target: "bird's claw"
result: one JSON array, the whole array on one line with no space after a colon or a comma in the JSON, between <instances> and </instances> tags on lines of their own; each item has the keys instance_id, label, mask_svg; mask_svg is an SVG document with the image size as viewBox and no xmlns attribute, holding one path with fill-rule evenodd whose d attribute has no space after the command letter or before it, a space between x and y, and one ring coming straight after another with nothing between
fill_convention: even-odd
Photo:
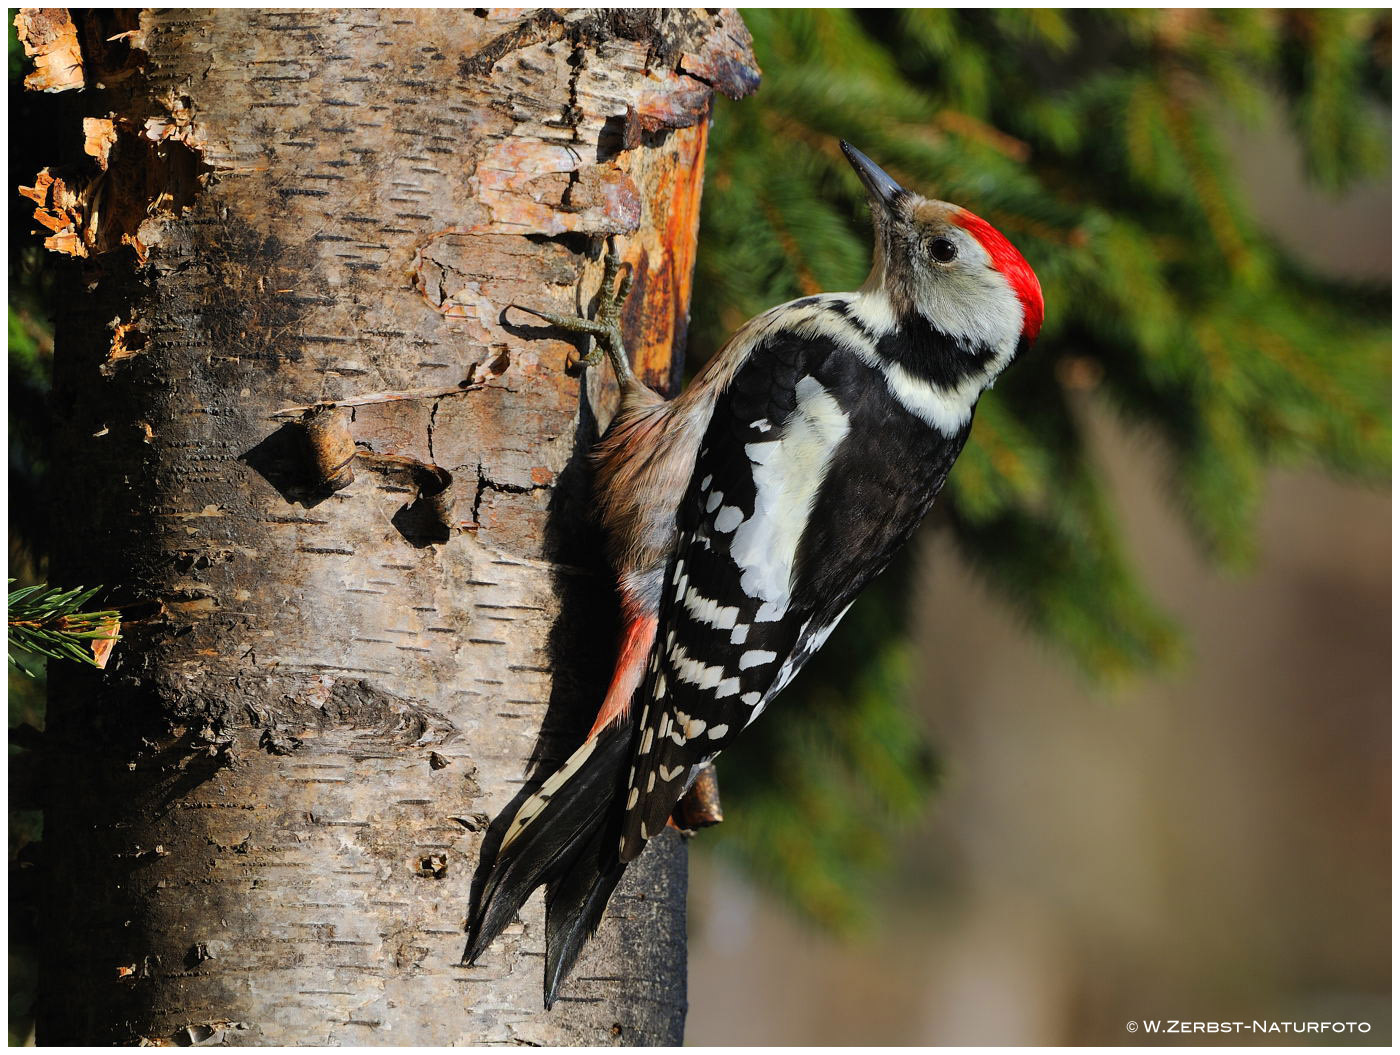
<instances>
[{"instance_id":1,"label":"bird's claw","mask_svg":"<svg viewBox=\"0 0 1400 1055\"><path fill-rule=\"evenodd\" d=\"M547 312L516 304L511 306L535 316L562 330L595 338L591 349L575 362L588 366L596 365L606 355L611 357L620 377L630 373L620 322L621 310L631 290L632 276L630 268L618 278L623 265L616 249L614 239L610 236L607 241L603 277L593 318Z\"/></svg>"},{"instance_id":2,"label":"bird's claw","mask_svg":"<svg viewBox=\"0 0 1400 1055\"><path fill-rule=\"evenodd\" d=\"M617 327L622 307L629 295L632 283L632 272L630 268L618 278L622 263L616 249L614 237L609 236L604 261L604 271L598 300L597 317L607 325Z\"/></svg>"}]
</instances>

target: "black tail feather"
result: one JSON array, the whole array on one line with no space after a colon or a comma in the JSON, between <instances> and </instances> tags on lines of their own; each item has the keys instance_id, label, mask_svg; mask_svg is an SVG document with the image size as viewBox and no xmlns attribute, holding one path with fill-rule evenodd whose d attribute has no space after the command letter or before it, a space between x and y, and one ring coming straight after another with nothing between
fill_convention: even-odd
<instances>
[{"instance_id":1,"label":"black tail feather","mask_svg":"<svg viewBox=\"0 0 1400 1055\"><path fill-rule=\"evenodd\" d=\"M620 722L598 733L593 749L561 785L548 792L550 781L517 809L517 816L537 808L535 816L500 851L493 862L470 925L464 962L474 963L515 916L532 891L547 883L571 890L583 886L586 875L601 876L605 860L600 832L609 828L610 808L615 802L633 731L631 723ZM615 877L605 890L594 914L598 919L616 882ZM593 911L592 899L570 895L568 902ZM579 937L564 969L565 974L587 934ZM577 760L582 748L560 769L566 769ZM562 976L547 987L551 998ZM596 924L596 918L588 928L588 934Z\"/></svg>"},{"instance_id":2,"label":"black tail feather","mask_svg":"<svg viewBox=\"0 0 1400 1055\"><path fill-rule=\"evenodd\" d=\"M618 861L615 849L618 828L606 822L597 828L593 836L576 857L570 868L551 882L547 890L546 919L545 1007L549 1009L554 1003L559 987L571 971L584 944L596 931L608 902L627 866Z\"/></svg>"}]
</instances>

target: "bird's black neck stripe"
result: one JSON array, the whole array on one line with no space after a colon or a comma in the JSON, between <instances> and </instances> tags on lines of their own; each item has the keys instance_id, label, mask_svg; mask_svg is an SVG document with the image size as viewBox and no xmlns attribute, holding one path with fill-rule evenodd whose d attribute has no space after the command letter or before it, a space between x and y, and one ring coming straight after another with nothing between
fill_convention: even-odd
<instances>
[{"instance_id":1,"label":"bird's black neck stripe","mask_svg":"<svg viewBox=\"0 0 1400 1055\"><path fill-rule=\"evenodd\" d=\"M989 345L953 337L940 329L918 312L911 312L901 316L897 326L876 341L876 350L883 357L900 365L912 376L946 390L952 390L971 377L983 375L995 358L997 352Z\"/></svg>"}]
</instances>

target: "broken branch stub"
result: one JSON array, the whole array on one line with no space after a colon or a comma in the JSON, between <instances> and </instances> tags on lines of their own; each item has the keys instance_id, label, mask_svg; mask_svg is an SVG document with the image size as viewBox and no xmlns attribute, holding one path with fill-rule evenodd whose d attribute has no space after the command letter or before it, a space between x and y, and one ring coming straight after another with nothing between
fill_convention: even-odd
<instances>
[{"instance_id":1,"label":"broken branch stub","mask_svg":"<svg viewBox=\"0 0 1400 1055\"><path fill-rule=\"evenodd\" d=\"M352 463L356 453L355 443L349 427L350 411L340 407L321 405L308 410L302 418L300 424L303 430L311 460L313 491L332 492L342 490L355 480Z\"/></svg>"},{"instance_id":2,"label":"broken branch stub","mask_svg":"<svg viewBox=\"0 0 1400 1055\"><path fill-rule=\"evenodd\" d=\"M673 814L673 822L683 831L691 831L716 825L723 821L723 813L715 767L710 764L703 767L690 788L677 804Z\"/></svg>"},{"instance_id":3,"label":"broken branch stub","mask_svg":"<svg viewBox=\"0 0 1400 1055\"><path fill-rule=\"evenodd\" d=\"M417 493L413 501L400 508L391 521L407 541L416 546L448 542L456 525L455 510L457 494L452 488L453 478L451 472L441 466L404 455L384 453L361 448L357 450L357 457L374 471L391 476L405 476Z\"/></svg>"}]
</instances>

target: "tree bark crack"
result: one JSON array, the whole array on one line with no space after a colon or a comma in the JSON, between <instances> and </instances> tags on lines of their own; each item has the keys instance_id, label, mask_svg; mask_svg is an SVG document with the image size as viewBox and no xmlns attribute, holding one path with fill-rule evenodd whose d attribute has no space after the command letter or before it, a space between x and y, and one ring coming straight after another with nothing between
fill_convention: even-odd
<instances>
[{"instance_id":1,"label":"tree bark crack","mask_svg":"<svg viewBox=\"0 0 1400 1055\"><path fill-rule=\"evenodd\" d=\"M477 486L473 497L472 510L472 523L479 525L481 506L485 493L489 491L507 494L527 494L551 488L553 483L516 484L506 481L498 481L487 475L484 463L478 462L476 469Z\"/></svg>"},{"instance_id":2,"label":"tree bark crack","mask_svg":"<svg viewBox=\"0 0 1400 1055\"><path fill-rule=\"evenodd\" d=\"M437 422L437 416L442 402L440 398L433 402L430 412L427 428L427 446L430 460L435 464L437 459L434 447L434 433Z\"/></svg>"}]
</instances>

